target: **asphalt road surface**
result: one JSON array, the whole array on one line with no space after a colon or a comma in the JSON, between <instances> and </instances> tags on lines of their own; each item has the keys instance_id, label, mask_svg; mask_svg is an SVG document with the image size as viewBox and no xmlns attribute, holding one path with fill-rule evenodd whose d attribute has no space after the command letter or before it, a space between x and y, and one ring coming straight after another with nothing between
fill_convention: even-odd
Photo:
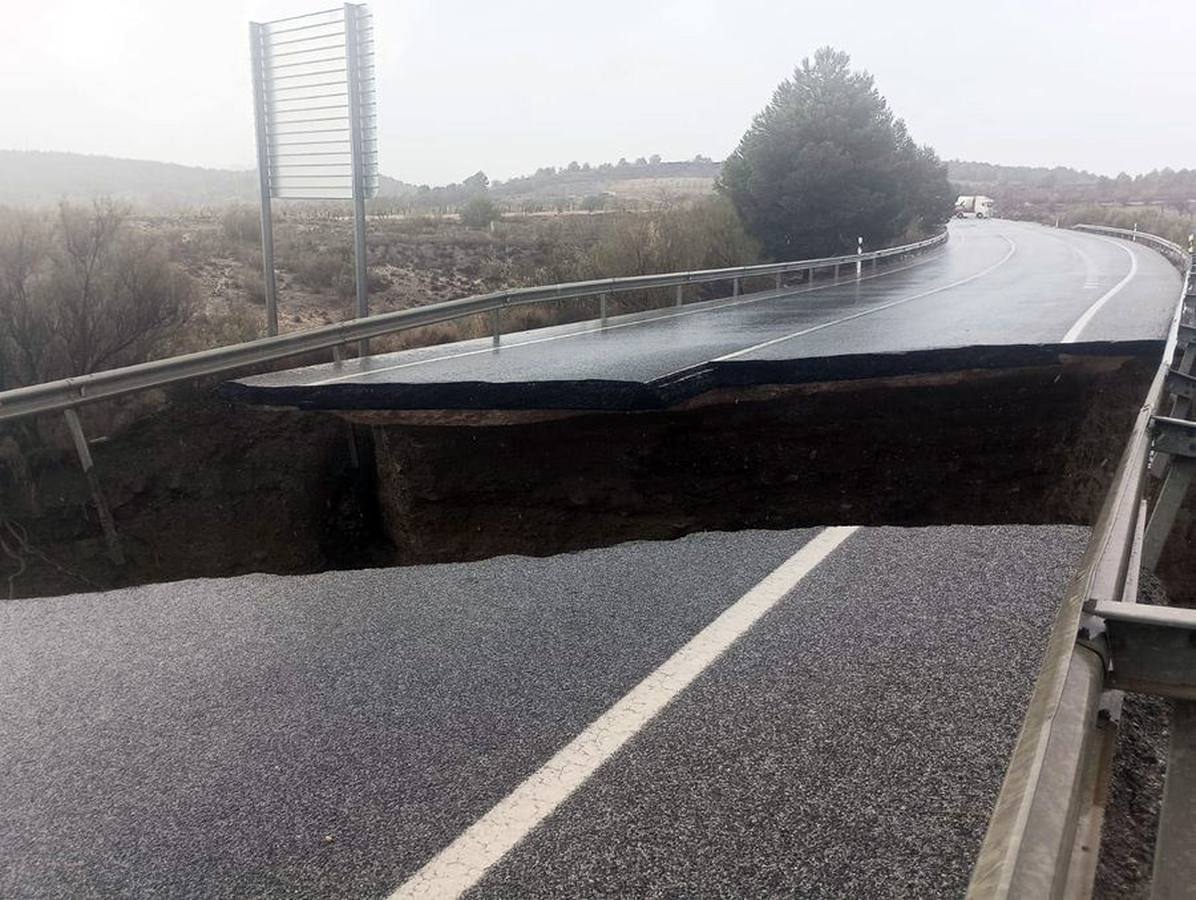
<instances>
[{"instance_id":1,"label":"asphalt road surface","mask_svg":"<svg viewBox=\"0 0 1196 900\"><path fill-rule=\"evenodd\" d=\"M759 895L953 897L962 894L1032 685L1048 625L1087 536L1083 528L1006 526L811 530L694 535L674 542L638 543L542 559L504 557L471 564L194 581L0 604L0 896L514 897Z\"/></svg>"},{"instance_id":2,"label":"asphalt road surface","mask_svg":"<svg viewBox=\"0 0 1196 900\"><path fill-rule=\"evenodd\" d=\"M225 385L227 395L249 402L319 408L633 408L662 404L690 384L695 390L723 377L732 382L754 366L770 377L769 365L781 361L978 346L1049 346L1163 339L1176 302L1181 280L1172 266L1157 252L1124 240L1003 220L953 221L947 247L902 267L859 280L729 298L610 319L605 329L593 321L505 335L497 351L487 338L257 376Z\"/></svg>"}]
</instances>

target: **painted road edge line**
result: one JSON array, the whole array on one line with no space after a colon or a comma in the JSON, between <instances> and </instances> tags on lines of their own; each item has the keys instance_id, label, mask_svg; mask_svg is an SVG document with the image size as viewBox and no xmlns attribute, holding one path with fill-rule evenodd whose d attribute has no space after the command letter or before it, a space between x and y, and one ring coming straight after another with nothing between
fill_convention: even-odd
<instances>
[{"instance_id":1,"label":"painted road edge line","mask_svg":"<svg viewBox=\"0 0 1196 900\"><path fill-rule=\"evenodd\" d=\"M1138 270L1138 260L1136 255L1122 242L1102 237L1102 239L1119 247L1130 256L1131 264L1129 271L1126 276L1092 304L1071 327L1063 337L1061 343L1075 343L1084 329L1099 310L1111 299L1123 289L1136 274Z\"/></svg>"},{"instance_id":2,"label":"painted road edge line","mask_svg":"<svg viewBox=\"0 0 1196 900\"><path fill-rule=\"evenodd\" d=\"M523 782L388 896L390 900L457 897L477 884L489 868L495 864L575 792L605 763L761 618L795 588L806 575L858 530L858 526L835 526L824 529L723 612Z\"/></svg>"}]
</instances>

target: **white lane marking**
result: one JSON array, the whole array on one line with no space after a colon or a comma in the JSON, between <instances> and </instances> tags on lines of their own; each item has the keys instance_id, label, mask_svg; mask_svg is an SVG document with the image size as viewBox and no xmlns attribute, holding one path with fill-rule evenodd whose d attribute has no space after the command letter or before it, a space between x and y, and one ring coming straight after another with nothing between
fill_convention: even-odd
<instances>
[{"instance_id":1,"label":"white lane marking","mask_svg":"<svg viewBox=\"0 0 1196 900\"><path fill-rule=\"evenodd\" d=\"M764 615L793 590L820 562L858 530L858 526L837 526L823 530L733 604L642 681L391 894L389 900L458 897L478 883L489 868L513 848L588 780L594 773Z\"/></svg>"},{"instance_id":2,"label":"white lane marking","mask_svg":"<svg viewBox=\"0 0 1196 900\"><path fill-rule=\"evenodd\" d=\"M802 288L784 289L780 292L772 291L762 296L724 302L704 301L687 310L647 317L630 322L587 328L556 335L501 345L497 352L507 351L604 331L609 331L710 312L714 312L788 296L816 292L898 273L936 258L940 254L932 252L908 264L836 283L818 284ZM313 382L308 386L320 386L421 365L496 352L492 345L478 349L431 357L388 366L364 370Z\"/></svg>"},{"instance_id":3,"label":"white lane marking","mask_svg":"<svg viewBox=\"0 0 1196 900\"><path fill-rule=\"evenodd\" d=\"M1096 300L1080 317L1071 327L1062 338L1062 343L1071 343L1077 341L1082 331L1101 308L1124 288L1136 274L1138 270L1138 262L1137 255L1133 252L1122 242L1103 237L1096 236L1119 247L1130 257L1131 264L1128 273L1108 291Z\"/></svg>"},{"instance_id":4,"label":"white lane marking","mask_svg":"<svg viewBox=\"0 0 1196 900\"><path fill-rule=\"evenodd\" d=\"M712 362L725 362L770 346L841 324L903 304L952 289L985 276L1008 261L1016 251L1016 244L1007 235L998 235L1009 244L1009 250L1000 260L981 271L960 280L857 312L837 319L821 323L717 358Z\"/></svg>"}]
</instances>

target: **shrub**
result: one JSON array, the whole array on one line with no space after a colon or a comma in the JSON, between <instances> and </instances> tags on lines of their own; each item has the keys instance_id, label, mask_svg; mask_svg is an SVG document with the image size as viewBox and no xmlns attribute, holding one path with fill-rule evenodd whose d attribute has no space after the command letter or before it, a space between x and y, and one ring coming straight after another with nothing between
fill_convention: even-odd
<instances>
[{"instance_id":1,"label":"shrub","mask_svg":"<svg viewBox=\"0 0 1196 900\"><path fill-rule=\"evenodd\" d=\"M500 212L489 196L483 193L479 193L469 199L460 209L459 216L460 222L468 227L479 228L486 227L500 218Z\"/></svg>"},{"instance_id":2,"label":"shrub","mask_svg":"<svg viewBox=\"0 0 1196 900\"><path fill-rule=\"evenodd\" d=\"M186 322L193 312L194 283L169 257L161 242L126 227L127 208L103 199L86 208L63 203L51 221L32 213L0 209L0 383L6 388L146 361L160 349L164 339Z\"/></svg>"},{"instance_id":3,"label":"shrub","mask_svg":"<svg viewBox=\"0 0 1196 900\"><path fill-rule=\"evenodd\" d=\"M243 244L256 243L260 240L261 233L260 212L254 208L240 204L231 206L225 210L220 219L220 231L226 239L235 243Z\"/></svg>"}]
</instances>

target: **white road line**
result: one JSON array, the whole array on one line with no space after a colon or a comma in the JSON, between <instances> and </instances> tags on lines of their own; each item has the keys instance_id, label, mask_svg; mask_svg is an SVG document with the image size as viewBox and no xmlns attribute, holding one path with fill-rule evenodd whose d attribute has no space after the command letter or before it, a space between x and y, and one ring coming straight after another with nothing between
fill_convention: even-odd
<instances>
[{"instance_id":1,"label":"white road line","mask_svg":"<svg viewBox=\"0 0 1196 900\"><path fill-rule=\"evenodd\" d=\"M1064 245L1081 259L1085 268L1085 280L1083 284L1083 289L1094 289L1102 286L1101 278L1096 264L1092 257L1083 249L1069 238L1077 233L1067 231L1047 229L1047 234Z\"/></svg>"},{"instance_id":2,"label":"white road line","mask_svg":"<svg viewBox=\"0 0 1196 900\"><path fill-rule=\"evenodd\" d=\"M401 363L389 366L363 370L313 382L309 386L320 386L431 363L447 361L466 357L505 351L601 332L655 323L666 320L722 310L788 296L816 292L898 273L936 258L940 254L932 252L905 265L854 278L826 284L817 284L801 288L784 289L780 292L771 291L761 296L754 296L738 300L718 301L703 301L690 309L648 317L629 322L581 329L562 334L501 345L497 351L492 346Z\"/></svg>"},{"instance_id":3,"label":"white road line","mask_svg":"<svg viewBox=\"0 0 1196 900\"><path fill-rule=\"evenodd\" d=\"M1082 331L1101 308L1124 288L1136 274L1138 270L1138 257L1124 243L1104 237L1100 238L1121 248L1130 258L1131 263L1129 271L1126 276L1092 304L1071 327L1062 338L1062 343L1071 343L1077 341Z\"/></svg>"},{"instance_id":4,"label":"white road line","mask_svg":"<svg viewBox=\"0 0 1196 900\"><path fill-rule=\"evenodd\" d=\"M1016 251L1016 244L1005 234L1000 235L1009 245L1009 251L1000 260L983 270L960 280L857 312L850 315L809 327L717 358L712 362L725 362L770 346L841 324L903 304L952 289L985 276L1009 260Z\"/></svg>"},{"instance_id":5,"label":"white road line","mask_svg":"<svg viewBox=\"0 0 1196 900\"><path fill-rule=\"evenodd\" d=\"M513 848L588 780L593 774L766 613L795 588L805 576L857 530L857 526L827 527L733 604L510 793L390 895L389 900L458 897L478 883L489 868Z\"/></svg>"}]
</instances>

